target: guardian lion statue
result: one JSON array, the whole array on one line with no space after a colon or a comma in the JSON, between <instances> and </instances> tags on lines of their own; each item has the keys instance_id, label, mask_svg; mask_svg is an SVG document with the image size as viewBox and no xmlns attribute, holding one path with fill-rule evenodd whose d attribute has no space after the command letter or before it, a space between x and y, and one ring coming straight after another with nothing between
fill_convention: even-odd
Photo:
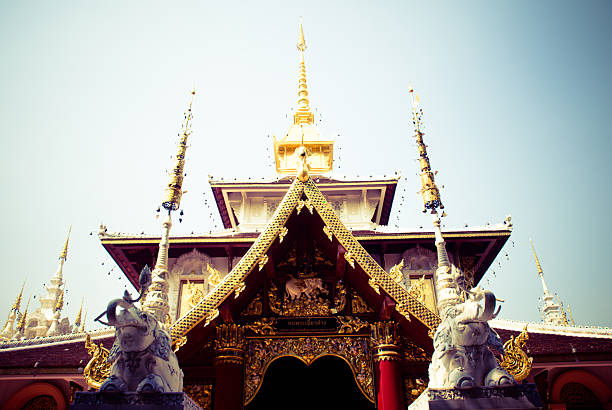
<instances>
[{"instance_id":1,"label":"guardian lion statue","mask_svg":"<svg viewBox=\"0 0 612 410\"><path fill-rule=\"evenodd\" d=\"M154 316L135 307L134 303L140 300L151 282L151 273L147 265L140 274L141 291L138 299L132 300L127 290L121 299L112 300L108 305L107 310L95 319L102 323L116 328L115 340L107 360L111 363L110 376L101 384L100 392L111 392L115 391L128 392L181 392L183 388L183 373L179 366L177 358L171 347L171 340L167 331L162 328L160 324ZM106 314L107 323L99 319ZM123 308L117 315L117 307Z\"/></svg>"}]
</instances>

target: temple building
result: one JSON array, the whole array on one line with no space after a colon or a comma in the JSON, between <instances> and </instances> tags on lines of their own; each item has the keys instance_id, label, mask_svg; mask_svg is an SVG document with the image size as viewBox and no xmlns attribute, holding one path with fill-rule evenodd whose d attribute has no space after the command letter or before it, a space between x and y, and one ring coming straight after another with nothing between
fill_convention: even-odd
<instances>
[{"instance_id":1,"label":"temple building","mask_svg":"<svg viewBox=\"0 0 612 410\"><path fill-rule=\"evenodd\" d=\"M141 305L168 327L184 378L184 391L204 409L231 409L302 408L404 409L421 395L427 384L433 346L432 339L440 321L435 272L439 263L435 232L407 232L388 226L400 175L364 178L340 178L334 174L334 139L320 134L310 107L305 60L306 41L300 25L297 108L286 135L273 141L277 175L268 179L240 181L208 178L224 228L216 233L171 236L172 212L179 210L192 114L191 104L186 114L173 167L160 207L168 213L162 224L162 235L118 234L101 225L98 235L101 243L136 289L140 289L139 274L147 266L153 266L153 282ZM537 324L496 319L490 322L506 344L505 356L495 351L500 362L517 380L534 382L547 408L612 408L612 330L569 326L562 308L551 299L536 255L537 266L544 288L546 322ZM5 387L0 394L0 404L12 408L31 408L43 402L65 409L74 391L98 387L108 374L106 358L114 337L109 329L85 334L81 328L59 319L63 264L67 256L67 240L57 272L39 311L28 315L22 339L7 336L0 345L0 379ZM467 289L477 286L511 235L513 222L508 218L498 224L475 229L443 232L449 264L464 273ZM422 135L416 126L422 191L426 211L442 207ZM18 322L21 293L7 319L12 323ZM415 104L414 114L417 124L422 112ZM582 401L592 407L578 407Z\"/></svg>"}]
</instances>

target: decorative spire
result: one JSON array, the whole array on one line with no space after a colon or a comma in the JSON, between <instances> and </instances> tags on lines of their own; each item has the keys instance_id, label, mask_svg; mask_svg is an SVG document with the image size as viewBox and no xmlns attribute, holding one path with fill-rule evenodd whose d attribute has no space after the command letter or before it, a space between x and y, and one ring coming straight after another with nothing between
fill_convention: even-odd
<instances>
[{"instance_id":1,"label":"decorative spire","mask_svg":"<svg viewBox=\"0 0 612 410\"><path fill-rule=\"evenodd\" d=\"M59 256L60 259L67 260L68 248L69 240L71 232L72 226L73 225L70 225L68 234L65 241L63 248Z\"/></svg>"},{"instance_id":2,"label":"decorative spire","mask_svg":"<svg viewBox=\"0 0 612 410\"><path fill-rule=\"evenodd\" d=\"M532 240L530 240L535 259L538 273L540 277L543 289L544 295L542 299L543 305L542 310L545 324L546 323L557 325L568 325L568 322L561 301L555 302L554 298L550 293L543 276L543 271Z\"/></svg>"},{"instance_id":3,"label":"decorative spire","mask_svg":"<svg viewBox=\"0 0 612 410\"><path fill-rule=\"evenodd\" d=\"M191 133L192 107L193 99L195 95L195 88L191 93L191 99L187 110L184 115L184 122L182 126L182 134L179 134L180 136L178 147L178 151L175 157L176 161L172 170L169 175L169 181L164 193L164 197L162 203L163 208L169 211L176 210L180 207L180 202L182 195L182 186L184 175L185 157L188 139Z\"/></svg>"},{"instance_id":4,"label":"decorative spire","mask_svg":"<svg viewBox=\"0 0 612 410\"><path fill-rule=\"evenodd\" d=\"M422 138L424 134L421 130L422 111L419 107L419 100L414 90L410 89L411 100L412 104L413 123L415 130L415 136L419 154L420 176L422 186L420 192L423 196L424 206L423 212L431 211L435 236L438 260L438 265L435 276L436 280L437 308L443 318L446 314L448 308L461 302L464 291L464 279L461 271L451 265L446 248L446 244L441 231L441 223L437 208L443 209L439 190L436 185L425 145ZM443 211L442 216L447 216Z\"/></svg>"},{"instance_id":5,"label":"decorative spire","mask_svg":"<svg viewBox=\"0 0 612 410\"><path fill-rule=\"evenodd\" d=\"M24 281L21 288L19 293L14 303L11 308L11 311L18 312L20 311L20 305L22 300L22 296L24 288L26 282L24 279Z\"/></svg>"},{"instance_id":6,"label":"decorative spire","mask_svg":"<svg viewBox=\"0 0 612 410\"><path fill-rule=\"evenodd\" d=\"M81 333L85 331L85 326L87 314L87 311L85 311L81 325L80 330L79 330Z\"/></svg>"},{"instance_id":7,"label":"decorative spire","mask_svg":"<svg viewBox=\"0 0 612 410\"><path fill-rule=\"evenodd\" d=\"M63 289L59 295L55 308L55 311L58 312L62 310L64 303L64 291Z\"/></svg>"},{"instance_id":8,"label":"decorative spire","mask_svg":"<svg viewBox=\"0 0 612 410\"><path fill-rule=\"evenodd\" d=\"M545 295L549 295L549 291L544 278L543 275L543 271L538 257L532 240L530 239L531 246L532 248L536 263L538 273L541 279L543 290Z\"/></svg>"},{"instance_id":9,"label":"decorative spire","mask_svg":"<svg viewBox=\"0 0 612 410\"><path fill-rule=\"evenodd\" d=\"M18 322L17 327L16 329L18 334L23 335L25 328L27 317L29 305L31 298L32 297L29 297L26 306L26 308L19 321Z\"/></svg>"},{"instance_id":10,"label":"decorative spire","mask_svg":"<svg viewBox=\"0 0 612 410\"><path fill-rule=\"evenodd\" d=\"M142 305L144 310L152 314L159 321L163 324L169 324L170 321L168 295L169 286L167 281L168 271L168 260L169 238L170 230L172 225L171 216L171 212L179 208L182 191L183 174L185 162L185 157L188 138L191 133L192 107L193 100L195 93L195 88L191 93L191 100L188 109L185 114L185 120L179 142L178 152L176 156L176 163L173 170L170 174L170 179L168 185L165 190L162 206L168 211L167 217L162 224L162 233L155 267L152 273L152 282L148 289Z\"/></svg>"},{"instance_id":11,"label":"decorative spire","mask_svg":"<svg viewBox=\"0 0 612 410\"><path fill-rule=\"evenodd\" d=\"M432 172L426 148L426 146L423 141L423 134L420 129L423 111L418 107L419 103L419 99L413 89L410 89L410 93L412 102L413 116L413 122L416 132L415 136L419 154L420 173L422 187L420 192L423 196L424 206L423 213L430 209L432 214L437 214L437 208L444 209L441 199L439 190L434 179L434 172ZM442 216L446 216L443 212Z\"/></svg>"},{"instance_id":12,"label":"decorative spire","mask_svg":"<svg viewBox=\"0 0 612 410\"><path fill-rule=\"evenodd\" d=\"M78 332L81 324L82 317L82 313L84 298L83 296L82 301L80 307L75 320L73 330L74 332Z\"/></svg>"},{"instance_id":13,"label":"decorative spire","mask_svg":"<svg viewBox=\"0 0 612 410\"><path fill-rule=\"evenodd\" d=\"M302 22L300 18L300 31L298 39L297 48L300 53L300 61L298 83L298 106L295 114L294 115L294 124L301 124L305 123L312 124L314 123L314 116L310 109L308 96L304 53L306 49L306 44L303 31Z\"/></svg>"}]
</instances>

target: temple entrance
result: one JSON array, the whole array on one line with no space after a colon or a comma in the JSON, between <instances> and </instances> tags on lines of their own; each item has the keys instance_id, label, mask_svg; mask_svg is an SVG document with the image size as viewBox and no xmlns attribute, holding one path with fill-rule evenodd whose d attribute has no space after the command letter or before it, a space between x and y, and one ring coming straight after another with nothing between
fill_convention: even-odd
<instances>
[{"instance_id":1,"label":"temple entrance","mask_svg":"<svg viewBox=\"0 0 612 410\"><path fill-rule=\"evenodd\" d=\"M375 408L374 404L369 401L358 388L351 369L345 361L335 356L326 356L316 359L309 367L299 359L292 357L282 357L273 361L267 369L261 388L249 405L245 406L247 410L292 409L296 410L307 409L318 409L322 410L343 408L359 410L369 410Z\"/></svg>"}]
</instances>

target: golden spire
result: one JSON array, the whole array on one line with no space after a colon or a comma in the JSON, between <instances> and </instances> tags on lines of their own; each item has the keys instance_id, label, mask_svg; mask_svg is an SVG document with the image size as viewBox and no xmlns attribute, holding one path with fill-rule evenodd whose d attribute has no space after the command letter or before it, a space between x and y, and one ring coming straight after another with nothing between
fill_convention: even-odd
<instances>
[{"instance_id":1,"label":"golden spire","mask_svg":"<svg viewBox=\"0 0 612 410\"><path fill-rule=\"evenodd\" d=\"M188 138L191 133L192 107L193 99L195 95L195 88L191 93L191 99L188 110L185 112L183 125L178 147L178 151L176 157L175 156L176 161L172 170L169 175L169 181L167 187L165 188L162 206L169 211L175 210L179 208L182 195L182 185L184 174L185 157L187 146Z\"/></svg>"},{"instance_id":2,"label":"golden spire","mask_svg":"<svg viewBox=\"0 0 612 410\"><path fill-rule=\"evenodd\" d=\"M304 56L304 52L306 49L306 44L303 31L302 22L300 18L300 31L298 39L297 48L300 53L300 61L298 83L298 106L295 114L294 115L294 124L301 124L305 123L312 124L314 123L314 116L310 109L308 96Z\"/></svg>"},{"instance_id":3,"label":"golden spire","mask_svg":"<svg viewBox=\"0 0 612 410\"><path fill-rule=\"evenodd\" d=\"M24 312L21 316L17 325L16 329L18 333L23 333L25 328L27 316L30 300L31 297L29 297L27 302L25 311Z\"/></svg>"},{"instance_id":4,"label":"golden spire","mask_svg":"<svg viewBox=\"0 0 612 410\"><path fill-rule=\"evenodd\" d=\"M55 311L61 311L62 307L63 309L64 299L64 291L63 289L59 295L55 308Z\"/></svg>"},{"instance_id":5,"label":"golden spire","mask_svg":"<svg viewBox=\"0 0 612 410\"><path fill-rule=\"evenodd\" d=\"M79 329L78 328L80 325L81 324L82 312L84 298L83 296L82 301L78 312L74 323L75 325L75 329Z\"/></svg>"},{"instance_id":6,"label":"golden spire","mask_svg":"<svg viewBox=\"0 0 612 410\"><path fill-rule=\"evenodd\" d=\"M21 288L19 293L12 307L11 306L11 311L13 311L18 312L20 309L20 305L22 300L22 296L25 284L26 281L24 279L24 281Z\"/></svg>"},{"instance_id":7,"label":"golden spire","mask_svg":"<svg viewBox=\"0 0 612 410\"><path fill-rule=\"evenodd\" d=\"M144 310L150 313L159 321L163 324L169 324L170 318L169 312L170 308L168 298L169 285L167 280L168 274L168 261L169 239L170 230L172 225L171 216L171 211L179 209L182 192L182 185L184 174L185 157L187 146L188 138L191 133L192 107L193 99L195 95L195 88L191 93L191 99L189 107L184 116L185 120L179 142L178 152L176 156L176 163L173 170L170 174L169 182L165 190L162 205L168 212L166 219L162 223L162 236L159 245L159 249L155 267L152 273L152 282L143 301L141 302Z\"/></svg>"},{"instance_id":8,"label":"golden spire","mask_svg":"<svg viewBox=\"0 0 612 410\"><path fill-rule=\"evenodd\" d=\"M444 209L441 199L439 190L434 179L434 172L432 172L426 148L426 146L423 141L423 134L420 129L422 114L422 109L418 108L419 100L413 89L410 89L413 113L413 122L416 132L415 136L419 154L420 173L422 187L420 192L423 196L424 206L423 213L430 209L432 214L437 214L437 208ZM443 212L442 216L446 216Z\"/></svg>"},{"instance_id":9,"label":"golden spire","mask_svg":"<svg viewBox=\"0 0 612 410\"><path fill-rule=\"evenodd\" d=\"M71 232L72 225L70 225L69 231L62 250L60 254L59 258L62 259L66 260L67 258L68 248L69 240Z\"/></svg>"},{"instance_id":10,"label":"golden spire","mask_svg":"<svg viewBox=\"0 0 612 410\"><path fill-rule=\"evenodd\" d=\"M280 174L296 175L296 173L307 179L309 175L321 175L331 172L333 168L333 155L334 143L333 139L324 139L314 124L314 116L309 105L304 54L306 46L301 20L297 47L300 54L300 59L298 83L298 104L294 116L294 122L285 136L279 139L274 136L274 150L276 170Z\"/></svg>"},{"instance_id":11,"label":"golden spire","mask_svg":"<svg viewBox=\"0 0 612 410\"><path fill-rule=\"evenodd\" d=\"M532 248L536 263L538 273L541 279L544 292L545 296L546 295L550 294L543 276L543 271L538 257L536 253L534 245L532 240L530 239L531 246Z\"/></svg>"},{"instance_id":12,"label":"golden spire","mask_svg":"<svg viewBox=\"0 0 612 410\"><path fill-rule=\"evenodd\" d=\"M86 310L83 316L83 319L80 328L80 332L84 332L85 328L86 319L87 315L87 311Z\"/></svg>"}]
</instances>

